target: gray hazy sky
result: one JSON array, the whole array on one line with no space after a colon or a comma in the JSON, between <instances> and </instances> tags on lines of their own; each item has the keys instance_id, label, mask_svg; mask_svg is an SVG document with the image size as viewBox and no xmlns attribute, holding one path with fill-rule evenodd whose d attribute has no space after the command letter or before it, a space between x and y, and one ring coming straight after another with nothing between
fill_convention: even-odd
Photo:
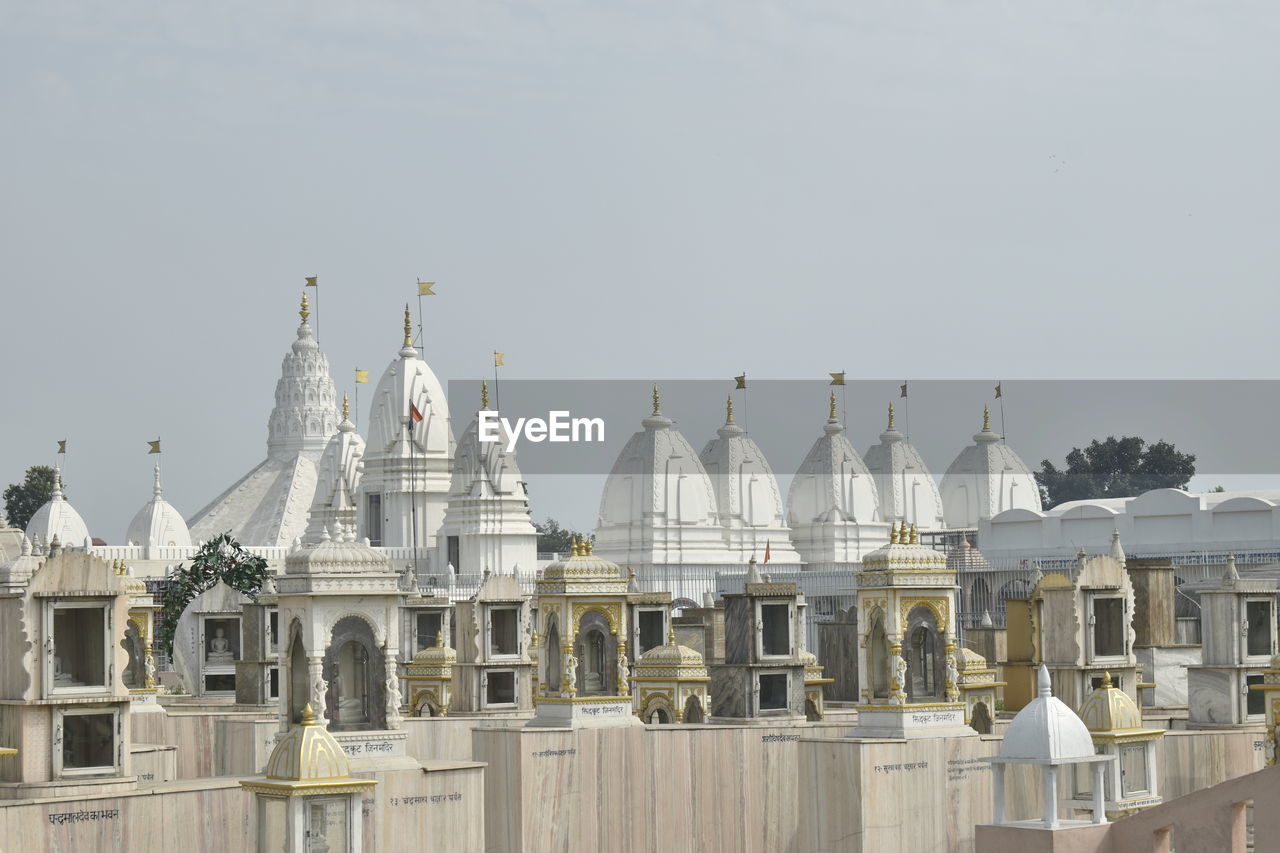
<instances>
[{"instance_id":1,"label":"gray hazy sky","mask_svg":"<svg viewBox=\"0 0 1280 853\"><path fill-rule=\"evenodd\" d=\"M320 336L342 391L358 365L379 373L398 348L400 313L416 276L440 281L427 318L427 355L442 380L484 372L492 349L507 352L507 376L529 378L810 377L845 368L853 378L1272 378L1280 223L1280 6L1269 2L621 2L101 3L0 1L0 271L6 402L0 408L0 486L69 438L71 495L95 534L115 543L150 491L145 439L164 437L168 498L189 515L264 456L267 415L304 275L320 275ZM534 504L536 513L591 524L599 484Z\"/></svg>"}]
</instances>

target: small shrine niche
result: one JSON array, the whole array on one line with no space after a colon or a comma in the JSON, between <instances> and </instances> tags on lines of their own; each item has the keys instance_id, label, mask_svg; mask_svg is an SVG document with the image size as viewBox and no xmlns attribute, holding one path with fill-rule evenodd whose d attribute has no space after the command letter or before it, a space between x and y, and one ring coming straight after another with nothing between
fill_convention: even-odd
<instances>
[{"instance_id":1,"label":"small shrine niche","mask_svg":"<svg viewBox=\"0 0 1280 853\"><path fill-rule=\"evenodd\" d=\"M185 688L191 695L234 698L237 693L237 667L243 648L242 624L244 606L249 603L249 599L223 582L219 583L192 599L179 619L174 638L174 664Z\"/></svg>"}]
</instances>

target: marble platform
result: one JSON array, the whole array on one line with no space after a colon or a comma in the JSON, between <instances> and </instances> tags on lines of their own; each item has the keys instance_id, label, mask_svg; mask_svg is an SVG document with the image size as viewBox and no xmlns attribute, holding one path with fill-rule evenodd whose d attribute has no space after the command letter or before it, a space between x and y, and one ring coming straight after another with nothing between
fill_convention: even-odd
<instances>
[{"instance_id":1,"label":"marble platform","mask_svg":"<svg viewBox=\"0 0 1280 853\"><path fill-rule=\"evenodd\" d=\"M858 705L858 725L849 736L857 738L901 738L966 737L977 736L978 732L964 722L964 703L938 703L926 705Z\"/></svg>"},{"instance_id":2,"label":"marble platform","mask_svg":"<svg viewBox=\"0 0 1280 853\"><path fill-rule=\"evenodd\" d=\"M643 723L634 714L631 696L606 696L602 697L575 697L570 699L554 697L538 697L534 717L527 722L526 726L536 728L593 728L643 726Z\"/></svg>"}]
</instances>

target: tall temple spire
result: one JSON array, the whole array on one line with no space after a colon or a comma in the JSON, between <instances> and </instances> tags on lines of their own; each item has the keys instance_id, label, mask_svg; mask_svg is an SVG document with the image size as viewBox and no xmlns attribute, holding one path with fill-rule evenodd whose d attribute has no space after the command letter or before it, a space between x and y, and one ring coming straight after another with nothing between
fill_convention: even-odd
<instances>
[{"instance_id":1,"label":"tall temple spire","mask_svg":"<svg viewBox=\"0 0 1280 853\"><path fill-rule=\"evenodd\" d=\"M342 413L342 420L345 422L350 420L349 415L349 395L344 391Z\"/></svg>"},{"instance_id":2,"label":"tall temple spire","mask_svg":"<svg viewBox=\"0 0 1280 853\"><path fill-rule=\"evenodd\" d=\"M652 394L653 409L652 414L656 416L661 414L660 407L660 397L659 388L657 384L653 385Z\"/></svg>"},{"instance_id":3,"label":"tall temple spire","mask_svg":"<svg viewBox=\"0 0 1280 853\"><path fill-rule=\"evenodd\" d=\"M303 324L308 322L310 314L309 307L308 297L305 291L303 291L301 299L301 305L299 313Z\"/></svg>"},{"instance_id":4,"label":"tall temple spire","mask_svg":"<svg viewBox=\"0 0 1280 853\"><path fill-rule=\"evenodd\" d=\"M404 347L412 347L412 324L410 308L406 302L404 313Z\"/></svg>"},{"instance_id":5,"label":"tall temple spire","mask_svg":"<svg viewBox=\"0 0 1280 853\"><path fill-rule=\"evenodd\" d=\"M895 429L895 412L893 404L891 402L888 407L888 418L887 431L891 431Z\"/></svg>"},{"instance_id":6,"label":"tall temple spire","mask_svg":"<svg viewBox=\"0 0 1280 853\"><path fill-rule=\"evenodd\" d=\"M836 396L834 391L830 392L829 405L829 421L833 422L837 420L837 415Z\"/></svg>"},{"instance_id":7,"label":"tall temple spire","mask_svg":"<svg viewBox=\"0 0 1280 853\"><path fill-rule=\"evenodd\" d=\"M986 432L990 431L990 414L988 405L984 404L983 422L982 431Z\"/></svg>"},{"instance_id":8,"label":"tall temple spire","mask_svg":"<svg viewBox=\"0 0 1280 853\"><path fill-rule=\"evenodd\" d=\"M482 378L481 401L481 406L482 410L489 410L489 400L487 383L487 379Z\"/></svg>"},{"instance_id":9,"label":"tall temple spire","mask_svg":"<svg viewBox=\"0 0 1280 853\"><path fill-rule=\"evenodd\" d=\"M727 397L726 406L726 423L734 423L733 406L733 402L732 395Z\"/></svg>"}]
</instances>

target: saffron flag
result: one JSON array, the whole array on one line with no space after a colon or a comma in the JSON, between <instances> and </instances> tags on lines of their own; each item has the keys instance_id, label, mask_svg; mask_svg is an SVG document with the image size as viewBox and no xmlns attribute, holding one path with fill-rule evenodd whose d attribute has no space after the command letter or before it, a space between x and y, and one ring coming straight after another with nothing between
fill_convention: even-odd
<instances>
[{"instance_id":1,"label":"saffron flag","mask_svg":"<svg viewBox=\"0 0 1280 853\"><path fill-rule=\"evenodd\" d=\"M57 454L66 454L66 448L67 440L57 440L58 447Z\"/></svg>"},{"instance_id":2,"label":"saffron flag","mask_svg":"<svg viewBox=\"0 0 1280 853\"><path fill-rule=\"evenodd\" d=\"M504 366L504 360L505 354L501 352L496 352L493 353L494 357L494 363L495 367Z\"/></svg>"},{"instance_id":3,"label":"saffron flag","mask_svg":"<svg viewBox=\"0 0 1280 853\"><path fill-rule=\"evenodd\" d=\"M768 563L771 557L771 553L770 542L766 541L766 547L764 553L764 563Z\"/></svg>"},{"instance_id":4,"label":"saffron flag","mask_svg":"<svg viewBox=\"0 0 1280 853\"><path fill-rule=\"evenodd\" d=\"M319 276L313 276L305 278L306 283L305 286L310 287L318 287L317 280Z\"/></svg>"},{"instance_id":5,"label":"saffron flag","mask_svg":"<svg viewBox=\"0 0 1280 853\"><path fill-rule=\"evenodd\" d=\"M746 374L744 374L734 377L735 383L735 389L746 389Z\"/></svg>"},{"instance_id":6,"label":"saffron flag","mask_svg":"<svg viewBox=\"0 0 1280 853\"><path fill-rule=\"evenodd\" d=\"M998 399L1002 397L1002 383L995 385L995 398Z\"/></svg>"},{"instance_id":7,"label":"saffron flag","mask_svg":"<svg viewBox=\"0 0 1280 853\"><path fill-rule=\"evenodd\" d=\"M356 369L355 372L356 375L355 380L356 383L368 383L369 379L368 378L369 370L365 369Z\"/></svg>"},{"instance_id":8,"label":"saffron flag","mask_svg":"<svg viewBox=\"0 0 1280 853\"><path fill-rule=\"evenodd\" d=\"M844 371L836 373L830 373L831 379L830 385L835 386L841 386L845 385L845 373Z\"/></svg>"},{"instance_id":9,"label":"saffron flag","mask_svg":"<svg viewBox=\"0 0 1280 853\"><path fill-rule=\"evenodd\" d=\"M149 449L148 451L148 455L153 454L157 454L161 452L161 446L160 438L156 440L148 440Z\"/></svg>"},{"instance_id":10,"label":"saffron flag","mask_svg":"<svg viewBox=\"0 0 1280 853\"><path fill-rule=\"evenodd\" d=\"M904 398L908 397L908 385L905 381L900 387L900 397Z\"/></svg>"},{"instance_id":11,"label":"saffron flag","mask_svg":"<svg viewBox=\"0 0 1280 853\"><path fill-rule=\"evenodd\" d=\"M435 283L436 282L424 282L420 280L418 281L419 293L420 296L427 295L436 295L432 289Z\"/></svg>"},{"instance_id":12,"label":"saffron flag","mask_svg":"<svg viewBox=\"0 0 1280 853\"><path fill-rule=\"evenodd\" d=\"M415 425L423 420L424 416L411 400L410 405L410 416L411 422Z\"/></svg>"}]
</instances>

